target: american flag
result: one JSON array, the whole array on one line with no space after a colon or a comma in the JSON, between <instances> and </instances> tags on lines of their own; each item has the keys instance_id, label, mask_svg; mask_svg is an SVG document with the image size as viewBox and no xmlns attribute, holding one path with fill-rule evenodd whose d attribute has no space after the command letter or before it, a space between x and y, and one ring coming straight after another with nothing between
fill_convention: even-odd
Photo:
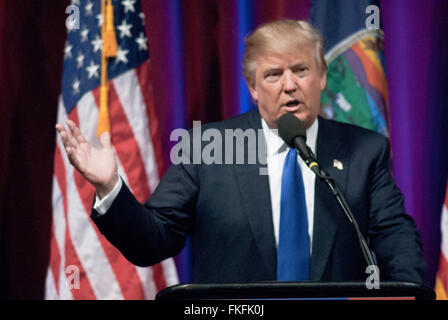
<instances>
[{"instance_id":1,"label":"american flag","mask_svg":"<svg viewBox=\"0 0 448 320\"><path fill-rule=\"evenodd\" d=\"M99 231L89 217L93 202L95 189L69 163L61 139L57 136L54 158L54 167L52 197L53 215L50 259L46 278L45 299L153 299L158 291L179 282L173 259L168 259L150 268L137 267L126 260L117 249L110 244ZM145 18L141 10L140 2L135 0L113 0L117 46L116 58L109 58L107 71L109 81L108 100L112 142L116 152L119 173L139 202L144 202L157 186L161 172L162 160L149 71L149 57L147 40L144 29ZM101 36L101 26L103 19L100 0L71 1L79 10L79 29L68 29L65 47L61 95L59 101L57 122L63 124L69 119L77 124L88 141L96 147L100 146L97 134L102 41Z\"/></svg>"}]
</instances>

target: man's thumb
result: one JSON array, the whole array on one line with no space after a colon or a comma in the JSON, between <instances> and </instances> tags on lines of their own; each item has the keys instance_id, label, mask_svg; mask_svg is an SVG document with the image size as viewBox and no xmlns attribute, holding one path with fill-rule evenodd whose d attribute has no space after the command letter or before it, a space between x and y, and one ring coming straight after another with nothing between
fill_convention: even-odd
<instances>
[{"instance_id":1,"label":"man's thumb","mask_svg":"<svg viewBox=\"0 0 448 320\"><path fill-rule=\"evenodd\" d=\"M99 138L100 143L103 148L110 148L111 146L111 140L109 132L106 131L102 133Z\"/></svg>"}]
</instances>

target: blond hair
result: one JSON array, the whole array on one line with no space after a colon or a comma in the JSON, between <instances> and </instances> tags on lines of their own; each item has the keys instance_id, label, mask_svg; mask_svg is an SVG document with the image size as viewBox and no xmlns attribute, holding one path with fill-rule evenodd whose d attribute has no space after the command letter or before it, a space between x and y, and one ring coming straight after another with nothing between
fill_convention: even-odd
<instances>
[{"instance_id":1,"label":"blond hair","mask_svg":"<svg viewBox=\"0 0 448 320\"><path fill-rule=\"evenodd\" d=\"M324 57L323 40L319 32L308 22L301 20L282 19L266 23L260 26L244 40L245 44L245 51L242 65L243 71L243 75L250 86L255 85L255 77L256 61L259 56L276 53L289 53L299 50L305 46L309 47L314 50L314 56L316 65L322 76L327 70L327 66Z\"/></svg>"}]
</instances>

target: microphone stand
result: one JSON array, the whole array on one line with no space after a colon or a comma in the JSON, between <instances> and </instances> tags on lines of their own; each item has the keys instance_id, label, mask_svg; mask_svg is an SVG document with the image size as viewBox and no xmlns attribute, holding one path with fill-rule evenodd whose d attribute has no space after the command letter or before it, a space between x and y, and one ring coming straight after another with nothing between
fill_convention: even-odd
<instances>
[{"instance_id":1,"label":"microphone stand","mask_svg":"<svg viewBox=\"0 0 448 320\"><path fill-rule=\"evenodd\" d=\"M377 267L376 263L375 263L370 250L365 239L359 229L359 227L351 210L344 197L342 193L336 184L333 178L323 169L319 167L316 160L314 155L309 147L307 146L308 151L311 156L310 158L304 160L308 167L326 184L337 201L340 207L344 213L348 220L353 226L357 234L364 257L368 266L372 266Z\"/></svg>"}]
</instances>

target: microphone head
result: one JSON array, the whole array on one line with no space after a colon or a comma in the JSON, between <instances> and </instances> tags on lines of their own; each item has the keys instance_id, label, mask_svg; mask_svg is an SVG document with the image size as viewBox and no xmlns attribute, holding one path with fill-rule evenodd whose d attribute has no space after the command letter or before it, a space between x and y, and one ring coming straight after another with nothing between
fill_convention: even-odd
<instances>
[{"instance_id":1,"label":"microphone head","mask_svg":"<svg viewBox=\"0 0 448 320\"><path fill-rule=\"evenodd\" d=\"M280 137L285 141L285 143L294 148L294 142L293 142L296 137L302 137L306 142L306 131L305 127L301 121L291 113L286 113L280 117L278 121L278 128Z\"/></svg>"}]
</instances>

